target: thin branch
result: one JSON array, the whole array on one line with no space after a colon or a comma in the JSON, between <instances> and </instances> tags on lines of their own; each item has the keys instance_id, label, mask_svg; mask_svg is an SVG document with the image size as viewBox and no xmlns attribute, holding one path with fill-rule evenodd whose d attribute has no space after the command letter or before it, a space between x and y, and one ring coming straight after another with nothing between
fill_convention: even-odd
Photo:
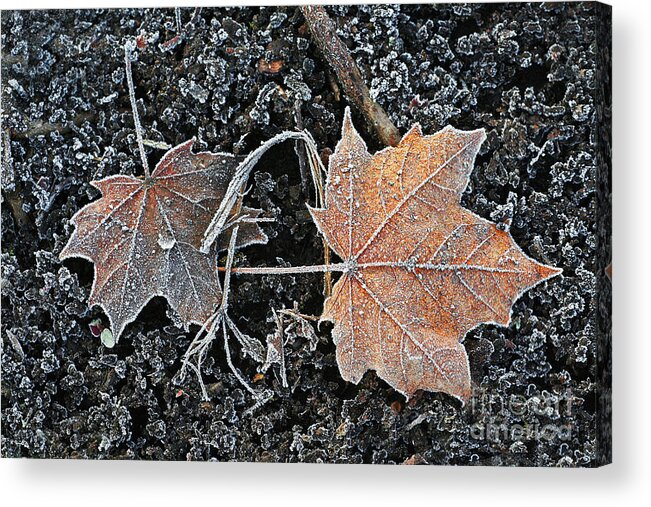
<instances>
[{"instance_id":1,"label":"thin branch","mask_svg":"<svg viewBox=\"0 0 651 507\"><path fill-rule=\"evenodd\" d=\"M146 178L150 176L150 171L144 146L142 129L136 103L135 90L133 80L131 64L131 57L135 44L130 40L125 43L125 68L129 94L136 133L138 146Z\"/></svg>"},{"instance_id":2,"label":"thin branch","mask_svg":"<svg viewBox=\"0 0 651 507\"><path fill-rule=\"evenodd\" d=\"M371 98L369 90L365 83L360 71L347 48L336 34L336 28L334 23L322 6L314 5L307 5L300 8L304 16L313 38L325 59L334 70L348 98L364 115L369 123L375 130L381 142L389 146L396 146L401 138L399 131L379 104Z\"/></svg>"}]
</instances>

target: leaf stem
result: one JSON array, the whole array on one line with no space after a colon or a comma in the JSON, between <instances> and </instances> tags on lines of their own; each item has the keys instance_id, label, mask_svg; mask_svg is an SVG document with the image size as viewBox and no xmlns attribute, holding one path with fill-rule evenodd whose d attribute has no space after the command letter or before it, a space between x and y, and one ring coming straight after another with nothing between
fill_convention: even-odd
<instances>
[{"instance_id":1,"label":"leaf stem","mask_svg":"<svg viewBox=\"0 0 651 507\"><path fill-rule=\"evenodd\" d=\"M131 58L134 46L133 41L127 41L124 47L125 49L125 70L129 95L132 111L140 155L146 177L150 177L150 171L144 146L142 128L137 108L131 65Z\"/></svg>"},{"instance_id":2,"label":"leaf stem","mask_svg":"<svg viewBox=\"0 0 651 507\"><path fill-rule=\"evenodd\" d=\"M312 273L335 272L343 272L349 269L348 263L338 263L336 264L330 264L306 266L272 267L247 267L231 268L230 270L226 267L218 267L218 271L223 272L229 271L234 274L244 274L261 275L268 274L273 275L296 274Z\"/></svg>"}]
</instances>

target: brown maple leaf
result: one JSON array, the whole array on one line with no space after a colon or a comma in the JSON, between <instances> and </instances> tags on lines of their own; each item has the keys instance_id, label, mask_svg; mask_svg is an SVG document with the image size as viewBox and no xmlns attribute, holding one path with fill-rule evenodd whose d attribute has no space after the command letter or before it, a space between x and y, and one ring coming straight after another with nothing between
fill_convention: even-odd
<instances>
[{"instance_id":1,"label":"brown maple leaf","mask_svg":"<svg viewBox=\"0 0 651 507\"><path fill-rule=\"evenodd\" d=\"M461 206L459 198L466 187L479 148L485 138L484 130L462 131L449 127L431 136L423 136L419 124L412 127L395 148L387 148L372 156L354 127L347 108L344 120L341 139L329 162L325 209L309 209L326 242L344 260L345 270L326 302L321 319L334 322L333 336L339 368L344 379L357 383L369 368L408 398L418 389L445 392L464 401L472 395L468 359L461 341L469 330L483 323L509 325L512 304L525 291L562 270L541 264L526 256L507 232Z\"/></svg>"},{"instance_id":2,"label":"brown maple leaf","mask_svg":"<svg viewBox=\"0 0 651 507\"><path fill-rule=\"evenodd\" d=\"M118 339L126 325L134 320L147 302L155 296L164 296L185 323L203 323L210 315L222 296L216 269L216 246L206 255L199 250L204 230L218 207L241 158L228 153L192 152L193 139L171 149L164 155L150 176L142 179L127 175L115 175L90 183L101 191L102 197L79 210L71 220L76 228L60 255L60 260L76 256L95 263L95 277L88 304L101 306L109 318L114 338ZM266 242L267 238L255 222L242 222L239 229L237 247ZM231 222L243 217L256 218L261 211L242 207L231 219Z\"/></svg>"}]
</instances>

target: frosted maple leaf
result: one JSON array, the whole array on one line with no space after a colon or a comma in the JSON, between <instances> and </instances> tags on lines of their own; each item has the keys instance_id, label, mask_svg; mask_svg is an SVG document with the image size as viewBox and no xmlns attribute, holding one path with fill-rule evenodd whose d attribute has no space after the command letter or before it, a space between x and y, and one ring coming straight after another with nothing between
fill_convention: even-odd
<instances>
[{"instance_id":1,"label":"frosted maple leaf","mask_svg":"<svg viewBox=\"0 0 651 507\"><path fill-rule=\"evenodd\" d=\"M145 305L155 296L165 297L184 323L203 323L212 313L215 306L222 298L216 263L220 242L216 242L206 254L199 250L205 228L220 205L232 176L242 159L229 153L192 152L193 139L171 149L164 155L150 176L142 178L126 175L115 175L90 183L101 191L102 197L79 210L72 219L75 229L59 258L81 257L95 264L95 276L88 304L101 306L108 317L116 342L126 325L134 320ZM261 211L243 207L232 211L231 223L240 222L237 247L255 243L265 243L267 238L254 220Z\"/></svg>"},{"instance_id":2,"label":"frosted maple leaf","mask_svg":"<svg viewBox=\"0 0 651 507\"><path fill-rule=\"evenodd\" d=\"M333 336L339 368L344 379L357 383L369 368L409 398L417 389L444 392L465 401L472 394L467 353L461 341L470 330L483 323L510 325L512 304L529 288L560 273L560 269L542 264L528 257L515 242L508 231L462 207L459 199L467 185L477 152L485 137L484 130L462 131L449 127L426 137L416 124L396 146L371 155L353 125L348 108L345 114L341 139L329 161L325 208L309 210L327 243L343 261L344 271L326 302L321 319L334 322Z\"/></svg>"}]
</instances>

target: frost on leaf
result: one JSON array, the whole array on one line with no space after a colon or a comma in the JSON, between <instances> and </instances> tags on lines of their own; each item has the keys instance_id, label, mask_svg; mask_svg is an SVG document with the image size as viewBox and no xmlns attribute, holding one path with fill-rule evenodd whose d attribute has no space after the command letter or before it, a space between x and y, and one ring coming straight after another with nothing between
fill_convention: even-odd
<instances>
[{"instance_id":1,"label":"frost on leaf","mask_svg":"<svg viewBox=\"0 0 651 507\"><path fill-rule=\"evenodd\" d=\"M216 270L216 250L220 249L219 244L206 254L200 253L199 248L204 230L218 207L241 159L231 154L206 152L192 153L193 139L171 149L163 156L150 177L142 179L126 175L111 176L91 184L102 192L102 198L85 206L71 219L76 229L59 258L81 257L95 263L95 276L88 306L99 305L107 313L116 342L128 323L132 322L144 306L155 296L163 296L186 324L203 322L212 314L214 307L221 299L221 290ZM241 221L236 246L267 242L267 238L254 221ZM231 222L244 218L256 218L261 210L242 208L231 217Z\"/></svg>"},{"instance_id":2,"label":"frost on leaf","mask_svg":"<svg viewBox=\"0 0 651 507\"><path fill-rule=\"evenodd\" d=\"M484 130L462 131L449 127L431 136L423 136L419 125L415 125L396 146L371 155L353 125L348 109L345 115L341 139L329 163L325 208L309 210L327 243L343 260L346 268L325 304L321 319L334 322L333 336L339 368L343 378L357 384L367 370L372 369L393 387L409 397L418 389L445 392L464 401L472 395L468 359L461 341L469 330L483 323L509 324L512 304L524 291L562 271L542 264L526 256L507 232L461 206L460 197L466 186L479 148L485 138Z\"/></svg>"}]
</instances>

